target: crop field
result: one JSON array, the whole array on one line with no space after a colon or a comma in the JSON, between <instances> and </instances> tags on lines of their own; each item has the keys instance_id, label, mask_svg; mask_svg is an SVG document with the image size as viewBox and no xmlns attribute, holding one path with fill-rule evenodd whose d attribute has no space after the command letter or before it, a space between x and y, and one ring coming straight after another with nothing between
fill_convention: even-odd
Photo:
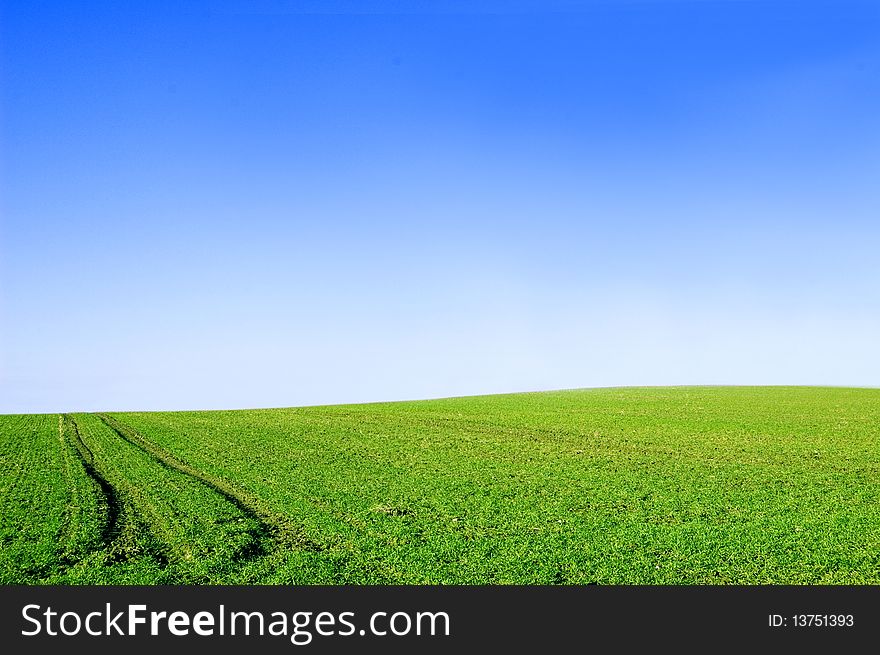
<instances>
[{"instance_id":1,"label":"crop field","mask_svg":"<svg viewBox=\"0 0 880 655\"><path fill-rule=\"evenodd\" d=\"M795 584L880 583L880 390L791 387L684 387L603 389L473 397L426 401L263 410L0 416L0 583L9 584L320 584Z\"/></svg>"}]
</instances>

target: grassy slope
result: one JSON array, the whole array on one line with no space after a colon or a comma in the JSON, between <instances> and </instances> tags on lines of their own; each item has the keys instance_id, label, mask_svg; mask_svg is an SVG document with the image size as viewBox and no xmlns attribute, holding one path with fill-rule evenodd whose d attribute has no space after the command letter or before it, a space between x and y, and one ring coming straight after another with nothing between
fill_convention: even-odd
<instances>
[{"instance_id":1,"label":"grassy slope","mask_svg":"<svg viewBox=\"0 0 880 655\"><path fill-rule=\"evenodd\" d=\"M64 452L59 438L58 417L48 416L2 416L0 420L0 521L0 583L29 583L39 581L59 567L62 554L59 544L64 540L66 530L65 508L69 506L72 493L68 488L65 470ZM70 523L76 514L72 513Z\"/></svg>"},{"instance_id":2,"label":"grassy slope","mask_svg":"<svg viewBox=\"0 0 880 655\"><path fill-rule=\"evenodd\" d=\"M249 411L114 414L115 418L155 448L152 457L164 458L183 472L156 463L119 437L101 431L105 454L96 453L112 483L129 491L143 516L148 508L175 508L167 530L156 530L171 554L184 552L182 530L192 524L197 561L212 544L211 526L228 524L211 517L235 515L230 501L270 531L257 534L266 547L248 557L212 552L210 565L177 569L174 559L153 579L226 582L545 583L880 583L880 390L797 388L631 388L491 396L419 402ZM96 417L77 416L85 432L104 426ZM174 484L147 484L161 468ZM24 502L5 487L3 503ZM0 417L7 438L9 417ZM22 545L4 541L4 550Z\"/></svg>"}]
</instances>

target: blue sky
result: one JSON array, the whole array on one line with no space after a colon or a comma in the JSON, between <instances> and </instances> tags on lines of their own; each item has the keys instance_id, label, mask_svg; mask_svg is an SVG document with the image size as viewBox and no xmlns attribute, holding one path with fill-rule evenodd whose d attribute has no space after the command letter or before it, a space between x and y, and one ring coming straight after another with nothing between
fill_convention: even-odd
<instances>
[{"instance_id":1,"label":"blue sky","mask_svg":"<svg viewBox=\"0 0 880 655\"><path fill-rule=\"evenodd\" d=\"M0 412L229 408L369 401L591 386L689 384L819 384L880 386L880 4L865 2L658 1L632 2L338 2L76 3L3 0L0 28Z\"/></svg>"}]
</instances>

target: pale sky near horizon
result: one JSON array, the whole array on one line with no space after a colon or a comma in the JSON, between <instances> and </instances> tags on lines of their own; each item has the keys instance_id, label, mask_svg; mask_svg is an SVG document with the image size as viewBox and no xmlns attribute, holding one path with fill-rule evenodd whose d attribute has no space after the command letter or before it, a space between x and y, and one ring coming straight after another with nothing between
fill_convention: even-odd
<instances>
[{"instance_id":1,"label":"pale sky near horizon","mask_svg":"<svg viewBox=\"0 0 880 655\"><path fill-rule=\"evenodd\" d=\"M753 1L551 2L232 2L77 3L0 0L0 413L24 412L275 407L596 386L690 384L795 384L880 386L880 7L869 2Z\"/></svg>"}]
</instances>

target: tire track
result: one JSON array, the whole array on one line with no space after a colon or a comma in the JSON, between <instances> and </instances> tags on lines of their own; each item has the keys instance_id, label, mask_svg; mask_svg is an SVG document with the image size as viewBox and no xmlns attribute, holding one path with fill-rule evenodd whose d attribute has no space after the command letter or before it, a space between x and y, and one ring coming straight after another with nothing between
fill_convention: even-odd
<instances>
[{"instance_id":1,"label":"tire track","mask_svg":"<svg viewBox=\"0 0 880 655\"><path fill-rule=\"evenodd\" d=\"M104 547L109 547L111 543L121 531L120 527L123 503L117 491L95 467L93 453L83 440L76 422L72 416L66 414L60 419L59 428L71 438L63 440L71 445L86 473L96 485L100 491L102 498L101 504L106 514L101 530L100 539Z\"/></svg>"},{"instance_id":2,"label":"tire track","mask_svg":"<svg viewBox=\"0 0 880 655\"><path fill-rule=\"evenodd\" d=\"M169 563L166 556L160 549L158 540L146 524L139 516L133 505L125 497L97 468L94 455L82 436L75 418L65 413L63 420L68 429L65 433L70 437L67 441L78 458L86 473L96 485L102 497L101 504L106 514L100 533L100 548L92 550L103 550L108 554L110 563L128 560L132 556L142 557L146 554L164 568Z\"/></svg>"},{"instance_id":3,"label":"tire track","mask_svg":"<svg viewBox=\"0 0 880 655\"><path fill-rule=\"evenodd\" d=\"M73 469L77 464L81 465L79 454L71 446L65 436L68 428L67 415L58 414L58 438L62 461L66 489L70 492L72 500L67 503L62 527L59 533L60 560L63 565L67 566L73 563L77 558L73 553L78 550L77 545L77 523L82 520L82 515L84 503L82 487ZM87 484L95 482L87 473L85 479ZM105 518L103 511L101 518Z\"/></svg>"},{"instance_id":4,"label":"tire track","mask_svg":"<svg viewBox=\"0 0 880 655\"><path fill-rule=\"evenodd\" d=\"M300 526L286 517L276 514L255 496L224 479L207 473L194 467L145 437L132 427L106 414L97 414L98 418L123 440L138 448L166 468L187 476L196 480L223 498L256 524L255 535L256 541L263 546L260 551L251 553L249 559L269 554L268 546L295 548L314 552L323 551L324 547L308 537Z\"/></svg>"}]
</instances>

